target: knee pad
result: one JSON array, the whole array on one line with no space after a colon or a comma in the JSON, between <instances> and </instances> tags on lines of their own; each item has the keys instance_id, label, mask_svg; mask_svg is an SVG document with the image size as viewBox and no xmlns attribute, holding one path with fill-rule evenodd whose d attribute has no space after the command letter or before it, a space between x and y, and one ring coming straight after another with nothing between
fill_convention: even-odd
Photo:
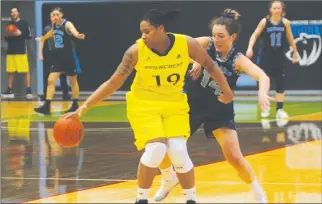
<instances>
[{"instance_id":1,"label":"knee pad","mask_svg":"<svg viewBox=\"0 0 322 204\"><path fill-rule=\"evenodd\" d=\"M194 166L188 154L186 142L186 139L184 138L171 138L169 139L168 140L168 154L171 161L173 165L176 172L179 173L186 173L190 171L193 167Z\"/></svg>"},{"instance_id":2,"label":"knee pad","mask_svg":"<svg viewBox=\"0 0 322 204\"><path fill-rule=\"evenodd\" d=\"M141 163L148 167L153 168L158 168L163 159L167 151L167 147L166 144L158 142L153 142L155 143L150 143L145 146L145 151L141 157L140 162L141 160Z\"/></svg>"}]
</instances>

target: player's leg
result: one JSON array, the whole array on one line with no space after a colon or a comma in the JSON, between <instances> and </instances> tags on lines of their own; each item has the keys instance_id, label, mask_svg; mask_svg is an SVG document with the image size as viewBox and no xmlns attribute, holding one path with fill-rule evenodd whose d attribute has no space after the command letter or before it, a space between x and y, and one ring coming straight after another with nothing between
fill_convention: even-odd
<instances>
[{"instance_id":1,"label":"player's leg","mask_svg":"<svg viewBox=\"0 0 322 204\"><path fill-rule=\"evenodd\" d=\"M18 54L20 55L15 55L16 63L17 67L17 71L18 73L22 73L24 74L24 78L26 89L26 98L29 99L33 98L32 93L30 81L30 77L29 66L28 58L27 54Z\"/></svg>"},{"instance_id":2,"label":"player's leg","mask_svg":"<svg viewBox=\"0 0 322 204\"><path fill-rule=\"evenodd\" d=\"M17 71L15 59L15 55L11 55L9 53L6 57L6 70L8 74L8 85L7 89L0 95L4 98L10 98L10 99L14 98L14 94L12 90L13 87L14 73Z\"/></svg>"},{"instance_id":3,"label":"player's leg","mask_svg":"<svg viewBox=\"0 0 322 204\"><path fill-rule=\"evenodd\" d=\"M55 93L55 88L56 82L58 79L61 73L62 72L53 72L49 74L48 78L46 96L46 100L50 100L50 102L53 98Z\"/></svg>"},{"instance_id":4,"label":"player's leg","mask_svg":"<svg viewBox=\"0 0 322 204\"><path fill-rule=\"evenodd\" d=\"M166 138L158 138L147 141L145 146L145 150L141 157L138 168L137 178L138 182L137 199L136 203L142 203L147 202L153 180L157 172L159 164L160 164L164 157L167 151L166 140Z\"/></svg>"},{"instance_id":5,"label":"player's leg","mask_svg":"<svg viewBox=\"0 0 322 204\"><path fill-rule=\"evenodd\" d=\"M187 139L184 137L172 137L168 139L168 155L172 163L177 174L177 176L181 186L187 202L195 202L196 200L196 190L195 183L194 166L188 153L187 146Z\"/></svg>"},{"instance_id":6,"label":"player's leg","mask_svg":"<svg viewBox=\"0 0 322 204\"><path fill-rule=\"evenodd\" d=\"M137 176L138 180L137 199L136 203L147 203L151 185L154 177L156 175L158 167L167 152L166 139L164 135L162 120L159 107L158 102L151 102L138 99L133 96L131 92L128 92L126 96L127 104L127 115L132 128L134 132L135 142L136 147L139 151L145 149L141 157L138 169L138 174Z\"/></svg>"},{"instance_id":7,"label":"player's leg","mask_svg":"<svg viewBox=\"0 0 322 204\"><path fill-rule=\"evenodd\" d=\"M14 74L15 73L11 72L9 73L8 74L8 88L12 89L13 86Z\"/></svg>"},{"instance_id":8,"label":"player's leg","mask_svg":"<svg viewBox=\"0 0 322 204\"><path fill-rule=\"evenodd\" d=\"M72 91L72 97L73 99L71 107L66 111L66 113L68 112L72 112L77 110L79 106L78 107L79 90L79 86L77 78L77 75L76 74L72 76L71 76L67 74L68 75L68 79L71 85Z\"/></svg>"},{"instance_id":9,"label":"player's leg","mask_svg":"<svg viewBox=\"0 0 322 204\"><path fill-rule=\"evenodd\" d=\"M288 114L283 110L284 100L285 81L285 78L284 67L281 60L280 64L276 65L276 78L275 76L276 82L276 118L279 119L287 118L288 116Z\"/></svg>"},{"instance_id":10,"label":"player's leg","mask_svg":"<svg viewBox=\"0 0 322 204\"><path fill-rule=\"evenodd\" d=\"M249 163L245 159L242 154L240 148L237 133L234 128L234 124L227 123L227 125L222 125L228 127L222 127L213 131L213 134L217 140L221 147L224 155L229 164L233 166L237 171L239 176L245 183L250 184L254 192L256 198L258 202L263 203L267 202L265 193L261 187L258 183L253 170Z\"/></svg>"},{"instance_id":11,"label":"player's leg","mask_svg":"<svg viewBox=\"0 0 322 204\"><path fill-rule=\"evenodd\" d=\"M188 103L176 103L172 102L166 109L168 110L163 114L163 124L165 135L168 139L167 143L168 149L168 155L175 170L187 202L191 202L192 203L196 201L196 193L194 171L194 166L192 162L188 153L187 146L187 140L190 136L189 111L189 107Z\"/></svg>"},{"instance_id":12,"label":"player's leg","mask_svg":"<svg viewBox=\"0 0 322 204\"><path fill-rule=\"evenodd\" d=\"M30 72L26 72L24 75L24 77L26 88L26 98L29 99L33 98L32 93L30 81Z\"/></svg>"},{"instance_id":13,"label":"player's leg","mask_svg":"<svg viewBox=\"0 0 322 204\"><path fill-rule=\"evenodd\" d=\"M154 197L155 202L156 201L161 201L167 197L167 196L173 188L179 184L179 182L175 171L174 170L173 166L169 157L167 153L164 158L159 167L162 176L161 185L159 189L157 191ZM190 134L193 135L198 129L201 125L203 121L199 118L194 118L192 113L191 115L190 113Z\"/></svg>"},{"instance_id":14,"label":"player's leg","mask_svg":"<svg viewBox=\"0 0 322 204\"><path fill-rule=\"evenodd\" d=\"M66 74L65 75L64 73L60 75L60 81L61 87L63 94L63 100L70 100L70 97L68 91L67 77Z\"/></svg>"},{"instance_id":15,"label":"player's leg","mask_svg":"<svg viewBox=\"0 0 322 204\"><path fill-rule=\"evenodd\" d=\"M61 73L59 72L55 72L55 70L53 69L54 72L51 72L48 77L48 82L46 94L47 94L46 97L45 103L41 106L37 108L34 109L36 112L41 113L46 115L51 113L50 112L51 102L54 96L55 92L55 86L56 82L58 79Z\"/></svg>"},{"instance_id":16,"label":"player's leg","mask_svg":"<svg viewBox=\"0 0 322 204\"><path fill-rule=\"evenodd\" d=\"M50 72L50 66L46 60L46 57L44 60L43 78L43 96L39 98L41 98L41 100L45 101L46 99L47 87L48 83L48 79Z\"/></svg>"},{"instance_id":17,"label":"player's leg","mask_svg":"<svg viewBox=\"0 0 322 204\"><path fill-rule=\"evenodd\" d=\"M69 56L71 57L66 57L64 64L64 71L66 74L71 85L72 93L72 103L71 107L65 112L72 112L77 110L78 108L79 89L78 79L76 67L75 62L73 56Z\"/></svg>"}]
</instances>

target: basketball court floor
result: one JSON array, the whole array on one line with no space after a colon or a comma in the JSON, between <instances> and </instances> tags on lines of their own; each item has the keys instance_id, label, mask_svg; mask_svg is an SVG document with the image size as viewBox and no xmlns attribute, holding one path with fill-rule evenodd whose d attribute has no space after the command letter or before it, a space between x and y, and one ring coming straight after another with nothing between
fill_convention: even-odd
<instances>
[{"instance_id":1,"label":"basketball court floor","mask_svg":"<svg viewBox=\"0 0 322 204\"><path fill-rule=\"evenodd\" d=\"M60 111L68 108L68 103L59 101L53 102L54 113L50 116L43 116L33 113L33 107L38 106L39 102L35 101L1 101L1 203L134 203L136 195L136 180L137 165L142 152L137 152L133 143L133 133L126 119L125 102L102 102L81 118L85 127L85 137L77 148L64 149L58 145L53 137L52 127L54 123L61 115ZM239 138L242 151L254 169L259 181L267 193L269 202L276 203L322 203L322 164L321 121L322 117L321 102L287 102L285 108L291 116L287 121L276 121L273 117L266 120L261 120L255 102L241 102L236 104L236 115ZM201 129L188 141L188 148L195 166L198 203L244 203L255 202L247 185L241 182L235 171L224 159L219 146L215 139L206 139ZM162 203L179 203L184 201L178 185ZM160 183L159 174L154 181L150 196L150 202ZM276 115L274 110L271 115Z\"/></svg>"}]
</instances>

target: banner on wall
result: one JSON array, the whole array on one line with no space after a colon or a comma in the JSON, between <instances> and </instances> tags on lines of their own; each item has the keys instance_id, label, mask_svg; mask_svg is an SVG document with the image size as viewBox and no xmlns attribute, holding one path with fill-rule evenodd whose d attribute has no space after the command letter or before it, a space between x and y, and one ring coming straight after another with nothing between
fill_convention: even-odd
<instances>
[{"instance_id":1,"label":"banner on wall","mask_svg":"<svg viewBox=\"0 0 322 204\"><path fill-rule=\"evenodd\" d=\"M302 20L298 21L291 21L291 27L292 31L299 54L299 66L304 67L310 66L315 64L321 55L322 45L322 41L321 37L322 33L322 20ZM289 47L291 48L286 52L286 57L292 62L293 48Z\"/></svg>"}]
</instances>

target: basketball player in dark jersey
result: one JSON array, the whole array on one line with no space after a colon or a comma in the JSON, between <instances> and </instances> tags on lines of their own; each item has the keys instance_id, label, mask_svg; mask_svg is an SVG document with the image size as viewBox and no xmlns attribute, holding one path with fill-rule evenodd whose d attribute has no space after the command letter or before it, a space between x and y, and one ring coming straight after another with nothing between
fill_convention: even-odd
<instances>
[{"instance_id":1,"label":"basketball player in dark jersey","mask_svg":"<svg viewBox=\"0 0 322 204\"><path fill-rule=\"evenodd\" d=\"M40 56L40 60L43 61L43 68L44 66L43 73L43 85L44 83L43 92L43 96L41 96L41 100L44 101L46 100L46 94L47 88L48 78L52 64L51 53L52 50L55 49L55 42L53 38L47 40L47 43L44 44L43 52L43 56ZM68 91L67 76L63 72L60 76L60 83L63 94L63 100L70 100L70 97ZM52 12L50 14L50 21L51 23L44 27L43 31L43 35L44 35L52 29L52 25L55 21L55 19Z\"/></svg>"},{"instance_id":2,"label":"basketball player in dark jersey","mask_svg":"<svg viewBox=\"0 0 322 204\"><path fill-rule=\"evenodd\" d=\"M38 108L33 109L37 112L44 114L50 114L50 107L51 101L54 95L55 89L55 84L57 80L61 73L65 73L67 75L72 88L72 92L73 102L70 108L65 112L70 112L74 111L78 109L78 104L79 88L77 80L77 75L79 71L77 68L78 61L75 57L74 37L80 39L84 39L85 35L78 32L72 23L63 18L63 12L61 8L58 7L53 9L52 13L55 19L52 30L45 35L39 38L39 52L40 60L42 57L42 52L45 40L49 38L53 37L55 42L55 47L52 52L53 65L52 65L48 79L47 91L46 100L44 104Z\"/></svg>"},{"instance_id":3,"label":"basketball player in dark jersey","mask_svg":"<svg viewBox=\"0 0 322 204\"><path fill-rule=\"evenodd\" d=\"M245 183L250 184L254 192L256 200L261 203L267 203L266 195L258 183L253 170L249 163L244 159L240 149L235 125L234 114L234 103L225 104L221 102L221 90L218 86L215 81L210 79L208 72L195 62L193 67L186 78L185 85L185 92L187 93L190 109L190 130L191 134L195 133L199 127L203 126L206 136L211 138L215 137L219 143L226 159L237 171L240 177ZM240 25L237 20L240 15L234 10L230 9L226 9L220 17L214 18L211 22L212 37L204 37L196 38L199 42L207 51L212 58L219 66L226 77L231 89L235 89L237 80L242 73L246 74L259 81L259 89L258 98L261 109L267 108L270 104L268 95L270 84L268 76L257 66L241 53L236 50L233 45L239 34L240 30ZM159 166L163 177L161 186L155 196L155 200L159 201L164 199L172 188L178 183L174 170L167 156Z\"/></svg>"},{"instance_id":4,"label":"basketball player in dark jersey","mask_svg":"<svg viewBox=\"0 0 322 204\"><path fill-rule=\"evenodd\" d=\"M277 103L276 110L276 119L288 118L288 114L283 110L284 96L285 82L284 63L285 57L284 50L287 45L286 42L288 40L290 45L294 50L292 63L298 63L298 53L291 30L290 23L287 19L283 17L285 14L285 4L278 0L274 0L270 2L269 15L261 20L259 24L250 39L247 51L246 56L250 58L253 56L253 47L257 39L261 37L262 43L262 51L260 61L260 65L271 79L274 79L276 86L276 99ZM261 112L261 117L268 117L270 113L270 108L269 108Z\"/></svg>"}]
</instances>

